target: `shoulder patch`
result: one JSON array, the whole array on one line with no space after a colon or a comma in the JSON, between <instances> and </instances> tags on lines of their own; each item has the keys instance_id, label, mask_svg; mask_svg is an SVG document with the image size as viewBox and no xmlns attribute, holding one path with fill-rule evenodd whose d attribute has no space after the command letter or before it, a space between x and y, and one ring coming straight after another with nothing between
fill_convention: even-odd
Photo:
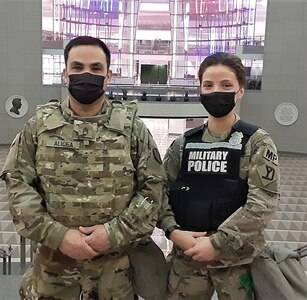
<instances>
[{"instance_id":1,"label":"shoulder patch","mask_svg":"<svg viewBox=\"0 0 307 300\"><path fill-rule=\"evenodd\" d=\"M263 186L265 186L264 187L273 182L277 180L278 178L277 166L271 162L269 162L258 167L257 170L259 176Z\"/></svg>"},{"instance_id":2,"label":"shoulder patch","mask_svg":"<svg viewBox=\"0 0 307 300\"><path fill-rule=\"evenodd\" d=\"M151 151L153 151L153 155L156 161L160 164L162 164L162 160L159 152L157 148L155 148Z\"/></svg>"},{"instance_id":3,"label":"shoulder patch","mask_svg":"<svg viewBox=\"0 0 307 300\"><path fill-rule=\"evenodd\" d=\"M275 165L278 166L278 156L276 152L270 147L269 148L268 146L264 148L262 154L263 158L270 162L271 162Z\"/></svg>"}]
</instances>

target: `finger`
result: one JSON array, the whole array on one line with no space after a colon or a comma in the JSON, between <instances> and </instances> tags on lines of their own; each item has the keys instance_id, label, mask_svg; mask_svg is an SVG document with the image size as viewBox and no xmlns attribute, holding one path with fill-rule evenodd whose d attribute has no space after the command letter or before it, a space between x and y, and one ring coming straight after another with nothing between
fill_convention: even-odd
<instances>
[{"instance_id":1,"label":"finger","mask_svg":"<svg viewBox=\"0 0 307 300\"><path fill-rule=\"evenodd\" d=\"M85 237L85 241L88 245L89 244L91 243L93 238L92 239L92 235L87 236Z\"/></svg>"},{"instance_id":2,"label":"finger","mask_svg":"<svg viewBox=\"0 0 307 300\"><path fill-rule=\"evenodd\" d=\"M196 250L194 245L193 247L189 249L184 251L184 254L189 256L193 256L193 255L197 254L197 248Z\"/></svg>"},{"instance_id":3,"label":"finger","mask_svg":"<svg viewBox=\"0 0 307 300\"><path fill-rule=\"evenodd\" d=\"M94 226L89 227L85 227L79 226L79 228L80 232L81 232L87 235L92 233L95 229Z\"/></svg>"},{"instance_id":4,"label":"finger","mask_svg":"<svg viewBox=\"0 0 307 300\"><path fill-rule=\"evenodd\" d=\"M87 244L85 244L84 250L84 254L89 258L91 258L96 256L100 253L97 252L91 247Z\"/></svg>"},{"instance_id":5,"label":"finger","mask_svg":"<svg viewBox=\"0 0 307 300\"><path fill-rule=\"evenodd\" d=\"M200 255L195 255L191 257L193 258L192 259L196 261L202 261L202 259Z\"/></svg>"},{"instance_id":6,"label":"finger","mask_svg":"<svg viewBox=\"0 0 307 300\"><path fill-rule=\"evenodd\" d=\"M192 232L192 236L195 238L202 237L206 236L207 232Z\"/></svg>"}]
</instances>

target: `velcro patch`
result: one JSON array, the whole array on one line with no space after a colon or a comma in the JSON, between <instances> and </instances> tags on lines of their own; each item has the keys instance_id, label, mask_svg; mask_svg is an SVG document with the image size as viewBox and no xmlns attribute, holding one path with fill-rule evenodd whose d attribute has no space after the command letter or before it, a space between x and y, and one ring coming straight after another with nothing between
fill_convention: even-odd
<instances>
[{"instance_id":1,"label":"velcro patch","mask_svg":"<svg viewBox=\"0 0 307 300\"><path fill-rule=\"evenodd\" d=\"M277 166L278 166L278 156L276 152L269 147L265 147L262 154L263 158L264 158L268 161L271 162Z\"/></svg>"},{"instance_id":2,"label":"velcro patch","mask_svg":"<svg viewBox=\"0 0 307 300\"><path fill-rule=\"evenodd\" d=\"M79 149L80 147L80 142L73 141L61 140L48 140L46 146L47 144L47 147L65 148L70 148Z\"/></svg>"},{"instance_id":3,"label":"velcro patch","mask_svg":"<svg viewBox=\"0 0 307 300\"><path fill-rule=\"evenodd\" d=\"M162 164L162 160L159 152L157 148L154 148L153 151L153 155L156 161L160 164Z\"/></svg>"},{"instance_id":4,"label":"velcro patch","mask_svg":"<svg viewBox=\"0 0 307 300\"><path fill-rule=\"evenodd\" d=\"M271 183L277 180L278 178L277 170L276 169L276 165L271 162L264 164L256 169L259 175L261 181L264 187Z\"/></svg>"}]
</instances>

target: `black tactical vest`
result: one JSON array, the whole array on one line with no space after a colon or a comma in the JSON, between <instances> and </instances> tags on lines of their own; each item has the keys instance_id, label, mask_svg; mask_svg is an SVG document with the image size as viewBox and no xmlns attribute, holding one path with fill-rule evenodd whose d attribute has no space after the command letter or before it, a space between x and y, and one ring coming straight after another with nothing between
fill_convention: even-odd
<instances>
[{"instance_id":1,"label":"black tactical vest","mask_svg":"<svg viewBox=\"0 0 307 300\"><path fill-rule=\"evenodd\" d=\"M244 148L251 135L257 131L258 127L239 120L233 127L231 132L224 141L208 143L201 141L206 124L186 132L183 148L181 168L178 178L172 186L170 190L170 203L174 212L177 223L185 230L206 231L217 230L220 224L224 221L240 207L246 203L248 188L247 181L243 180L239 177L240 169L240 158L244 152Z\"/></svg>"}]
</instances>

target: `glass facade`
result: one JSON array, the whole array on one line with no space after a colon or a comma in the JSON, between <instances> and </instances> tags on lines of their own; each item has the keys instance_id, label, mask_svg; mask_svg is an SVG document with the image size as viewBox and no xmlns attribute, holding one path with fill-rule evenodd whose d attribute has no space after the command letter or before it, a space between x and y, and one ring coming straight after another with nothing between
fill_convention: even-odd
<instances>
[{"instance_id":1,"label":"glass facade","mask_svg":"<svg viewBox=\"0 0 307 300\"><path fill-rule=\"evenodd\" d=\"M43 62L44 84L59 84L58 74L65 65L57 66L62 60L57 57L51 58L50 56L59 56L52 49L63 49L66 41L80 35L91 35L102 39L110 48L112 55L111 67L115 77L131 79L129 83L136 84L140 83L140 72L142 64L168 65L168 79L192 79L197 78L196 74L200 63L207 55L219 51L236 53L238 45L244 46L248 45L259 46L264 46L265 22L267 0L159 0L150 2L139 0L43 0L42 20L44 53ZM257 67L262 70L262 62L247 58L244 62L247 67L253 70ZM52 71L57 78L51 80ZM49 67L52 60L56 66Z\"/></svg>"}]
</instances>

